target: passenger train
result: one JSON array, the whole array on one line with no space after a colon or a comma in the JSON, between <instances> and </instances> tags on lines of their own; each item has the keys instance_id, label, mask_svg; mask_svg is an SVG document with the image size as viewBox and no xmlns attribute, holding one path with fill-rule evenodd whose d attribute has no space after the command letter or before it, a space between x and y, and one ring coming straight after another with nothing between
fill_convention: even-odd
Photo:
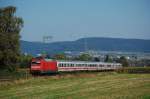
<instances>
[{"instance_id":1,"label":"passenger train","mask_svg":"<svg viewBox=\"0 0 150 99\"><path fill-rule=\"evenodd\" d=\"M80 61L61 61L57 60L47 59L39 57L37 58L33 58L31 63L31 67L30 70L32 74L39 73L53 73L64 72L79 71L96 71L109 70L113 70L117 69L122 68L122 64L118 63L112 63L100 62L96 62Z\"/></svg>"}]
</instances>

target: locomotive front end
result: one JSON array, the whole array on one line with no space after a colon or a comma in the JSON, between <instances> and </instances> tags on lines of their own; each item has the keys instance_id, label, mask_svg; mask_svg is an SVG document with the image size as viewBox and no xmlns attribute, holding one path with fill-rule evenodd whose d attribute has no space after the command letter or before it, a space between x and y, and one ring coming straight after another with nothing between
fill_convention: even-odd
<instances>
[{"instance_id":1,"label":"locomotive front end","mask_svg":"<svg viewBox=\"0 0 150 99\"><path fill-rule=\"evenodd\" d=\"M37 59L32 59L31 64L30 72L33 74L37 74L41 72L41 67L42 63L41 60Z\"/></svg>"}]
</instances>

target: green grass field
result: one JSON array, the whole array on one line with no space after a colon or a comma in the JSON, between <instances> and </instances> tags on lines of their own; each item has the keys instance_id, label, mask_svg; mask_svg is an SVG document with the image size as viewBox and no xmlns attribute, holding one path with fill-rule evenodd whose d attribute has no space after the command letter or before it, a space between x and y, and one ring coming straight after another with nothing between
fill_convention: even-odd
<instances>
[{"instance_id":1,"label":"green grass field","mask_svg":"<svg viewBox=\"0 0 150 99\"><path fill-rule=\"evenodd\" d=\"M150 99L150 74L120 74L113 72L106 73L102 72L100 73L86 73L66 74L53 76L49 76L31 77L27 79L24 79L16 80L12 82L1 82L0 85L0 99L10 99L8 98L15 99L60 99L58 98L65 99Z\"/></svg>"}]
</instances>

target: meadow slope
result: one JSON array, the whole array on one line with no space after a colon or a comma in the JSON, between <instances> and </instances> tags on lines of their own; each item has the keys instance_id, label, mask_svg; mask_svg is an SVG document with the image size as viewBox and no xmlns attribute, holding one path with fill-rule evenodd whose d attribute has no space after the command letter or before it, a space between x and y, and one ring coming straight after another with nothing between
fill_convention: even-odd
<instances>
[{"instance_id":1,"label":"meadow slope","mask_svg":"<svg viewBox=\"0 0 150 99\"><path fill-rule=\"evenodd\" d=\"M0 85L0 99L10 99L8 98L15 99L61 99L111 99L150 99L150 74L120 74L112 72L110 73L87 73L67 74L51 76L33 77L26 79L22 79L11 82L1 82Z\"/></svg>"}]
</instances>

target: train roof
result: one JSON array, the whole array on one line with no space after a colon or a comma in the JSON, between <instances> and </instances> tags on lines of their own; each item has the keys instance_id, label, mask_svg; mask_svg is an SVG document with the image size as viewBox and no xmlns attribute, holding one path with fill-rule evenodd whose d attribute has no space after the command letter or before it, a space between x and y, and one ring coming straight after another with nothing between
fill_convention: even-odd
<instances>
[{"instance_id":1,"label":"train roof","mask_svg":"<svg viewBox=\"0 0 150 99\"><path fill-rule=\"evenodd\" d=\"M89 64L115 64L122 65L119 63L113 63L105 62L101 62L87 61L77 61L63 60L58 60L48 59L44 59L47 61L57 61L59 63L68 63L77 64L75 63L82 64L86 64L84 63Z\"/></svg>"}]
</instances>

